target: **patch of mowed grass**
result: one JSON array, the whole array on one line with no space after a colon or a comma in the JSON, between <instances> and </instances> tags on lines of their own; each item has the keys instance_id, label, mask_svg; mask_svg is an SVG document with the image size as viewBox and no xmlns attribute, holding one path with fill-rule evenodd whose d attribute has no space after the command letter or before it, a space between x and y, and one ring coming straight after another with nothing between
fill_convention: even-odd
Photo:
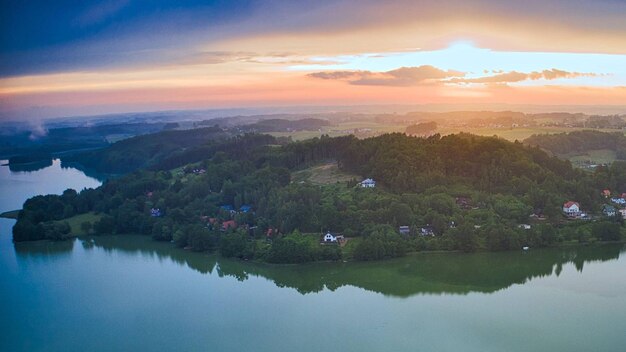
<instances>
[{"instance_id":1,"label":"patch of mowed grass","mask_svg":"<svg viewBox=\"0 0 626 352\"><path fill-rule=\"evenodd\" d=\"M85 222L90 222L92 226L97 221L102 217L102 214L97 214L93 212L81 214L59 221L64 221L69 223L71 229L70 236L75 236L88 235L82 229L82 224Z\"/></svg>"}]
</instances>

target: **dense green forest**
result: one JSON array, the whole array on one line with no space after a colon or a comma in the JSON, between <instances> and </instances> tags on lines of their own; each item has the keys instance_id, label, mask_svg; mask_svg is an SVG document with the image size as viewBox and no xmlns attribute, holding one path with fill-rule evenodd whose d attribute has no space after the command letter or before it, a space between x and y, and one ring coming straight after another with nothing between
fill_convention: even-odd
<instances>
[{"instance_id":1,"label":"dense green forest","mask_svg":"<svg viewBox=\"0 0 626 352\"><path fill-rule=\"evenodd\" d=\"M173 146L168 155L140 154L136 162L151 166L108 181L102 187L77 192L69 189L62 195L37 196L26 201L14 229L14 240L63 239L70 233L63 219L92 211L100 216L98 221L84 224L84 230L98 234L139 233L197 251L218 250L223 256L283 263L346 259L369 260L401 256L410 251L429 250L503 250L549 246L565 241L619 240L621 235L621 217L596 217L592 220L568 220L561 213L562 203L575 199L587 212L598 213L605 202L599 191L608 187L617 192L626 192L626 163L616 162L610 167L598 167L594 173L574 169L569 162L550 156L540 149L495 138L464 134L418 138L395 133L361 140L351 136L331 138L325 136L300 142L286 143L268 135L249 134L226 139L211 139L204 144L182 150ZM333 159L342 171L377 180L376 188L361 188L356 179L348 182L320 185L304 182L292 182L290 173ZM349 238L345 246L319 243L327 231ZM399 226L408 226L409 232L400 235Z\"/></svg>"},{"instance_id":2,"label":"dense green forest","mask_svg":"<svg viewBox=\"0 0 626 352\"><path fill-rule=\"evenodd\" d=\"M138 136L117 142L106 148L91 151L63 158L63 161L75 162L99 172L116 174L129 172L138 169L152 166L168 158L175 157L178 153L183 153L190 148L203 145L209 142L222 140L232 135L215 126L211 127L179 131L175 130L167 130L156 133Z\"/></svg>"},{"instance_id":3,"label":"dense green forest","mask_svg":"<svg viewBox=\"0 0 626 352\"><path fill-rule=\"evenodd\" d=\"M581 131L575 131L567 133L534 135L526 139L524 143L542 148L558 155L567 155L583 153L594 150L608 149L616 152L617 159L626 160L626 136L620 132L610 132L612 133L590 130L583 130Z\"/></svg>"}]
</instances>

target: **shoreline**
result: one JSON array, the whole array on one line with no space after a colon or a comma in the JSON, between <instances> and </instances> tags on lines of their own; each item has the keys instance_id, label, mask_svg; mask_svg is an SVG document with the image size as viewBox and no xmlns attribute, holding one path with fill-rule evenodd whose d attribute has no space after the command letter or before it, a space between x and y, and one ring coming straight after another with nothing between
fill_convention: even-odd
<instances>
[{"instance_id":1,"label":"shoreline","mask_svg":"<svg viewBox=\"0 0 626 352\"><path fill-rule=\"evenodd\" d=\"M565 242L550 246L544 247L538 247L530 248L527 252L521 249L517 250L496 251L480 250L472 252L464 252L460 250L438 250L416 251L407 252L404 256L387 258L375 260L360 261L352 259L343 259L335 261L326 260L324 261L314 261L299 263L273 263L260 260L222 257L227 259L249 263L276 266L289 266L306 265L322 263L334 263L343 264L347 263L382 262L407 257L422 255L449 254L467 254L490 253L517 253L521 252L526 253L536 250L555 248L576 247L594 246L626 244L626 238L618 241L596 241L587 243ZM14 244L18 243L41 242L61 242L69 240L82 239L91 237L122 236L141 236L153 242L160 242L168 245L172 248L191 253L222 256L218 250L212 251L201 251L197 252L189 249L178 247L170 242L156 241L147 235L135 234L130 233L128 234L115 234L105 235L81 234L57 241L47 239L32 241L25 241L13 242ZM11 211L0 214L1 217Z\"/></svg>"},{"instance_id":2,"label":"shoreline","mask_svg":"<svg viewBox=\"0 0 626 352\"><path fill-rule=\"evenodd\" d=\"M5 211L5 212L0 213L0 218L3 218L17 220L20 211L21 211L20 209L16 209L16 210Z\"/></svg>"}]
</instances>

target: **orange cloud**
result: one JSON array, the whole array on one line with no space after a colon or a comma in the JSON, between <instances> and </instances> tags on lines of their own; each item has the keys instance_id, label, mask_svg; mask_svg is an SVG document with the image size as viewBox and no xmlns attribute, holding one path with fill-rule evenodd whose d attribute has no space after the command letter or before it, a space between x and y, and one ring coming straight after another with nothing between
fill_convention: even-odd
<instances>
[{"instance_id":1,"label":"orange cloud","mask_svg":"<svg viewBox=\"0 0 626 352\"><path fill-rule=\"evenodd\" d=\"M442 70L430 65L423 65L416 67L402 67L398 69L383 72L361 71L339 71L319 72L308 74L309 77L331 80L343 80L353 85L393 86L400 86L402 87L435 83L443 79L454 77L463 77L466 73L452 70Z\"/></svg>"},{"instance_id":2,"label":"orange cloud","mask_svg":"<svg viewBox=\"0 0 626 352\"><path fill-rule=\"evenodd\" d=\"M500 73L494 75L475 78L465 78L466 73L452 70L442 70L430 65L424 65L417 67L406 67L384 72L360 71L327 71L311 73L306 76L327 80L334 80L345 81L352 85L393 86L402 87L420 85L430 85L440 83L463 84L477 83L484 84L501 84L519 82L529 80L552 80L562 78L591 77L598 75L591 73L571 72L554 69L524 73L515 71Z\"/></svg>"},{"instance_id":3,"label":"orange cloud","mask_svg":"<svg viewBox=\"0 0 626 352\"><path fill-rule=\"evenodd\" d=\"M525 73L514 71L488 76L476 78L468 78L452 79L447 82L452 83L484 83L488 84L497 83L511 83L529 80L538 80L542 79L547 80L552 80L562 78L591 77L597 76L597 74L591 73L570 72L556 69L549 69L551 70L536 71Z\"/></svg>"}]
</instances>

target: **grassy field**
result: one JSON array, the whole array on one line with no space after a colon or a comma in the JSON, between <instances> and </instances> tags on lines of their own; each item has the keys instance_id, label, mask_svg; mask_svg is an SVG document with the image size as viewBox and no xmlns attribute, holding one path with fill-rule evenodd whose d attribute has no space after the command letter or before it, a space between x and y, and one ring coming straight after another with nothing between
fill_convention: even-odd
<instances>
[{"instance_id":1,"label":"grassy field","mask_svg":"<svg viewBox=\"0 0 626 352\"><path fill-rule=\"evenodd\" d=\"M443 135L455 133L465 132L483 136L492 136L496 135L507 140L512 141L518 140L521 141L535 134L551 134L564 133L582 130L582 128L554 127L521 127L517 128L469 128L465 129L451 128L440 128L437 132ZM616 132L616 130L598 130L604 132Z\"/></svg>"},{"instance_id":2,"label":"grassy field","mask_svg":"<svg viewBox=\"0 0 626 352\"><path fill-rule=\"evenodd\" d=\"M355 179L360 180L359 176L343 172L338 167L337 162L330 162L319 165L317 165L307 169L298 171L292 174L292 178L293 182L309 182L320 185L323 184L331 184L345 182Z\"/></svg>"},{"instance_id":3,"label":"grassy field","mask_svg":"<svg viewBox=\"0 0 626 352\"><path fill-rule=\"evenodd\" d=\"M326 135L333 137L349 135L354 129L368 129L372 131L362 132L363 136L395 132L404 132L406 125L383 124L369 121L356 122L349 122L341 123L331 126L327 126L321 129L321 131L307 131L285 132L272 132L268 134L279 137L291 137L293 140L298 141Z\"/></svg>"},{"instance_id":4,"label":"grassy field","mask_svg":"<svg viewBox=\"0 0 626 352\"><path fill-rule=\"evenodd\" d=\"M571 162L576 165L582 165L586 163L597 164L606 164L611 163L617 160L615 151L606 149L599 150L591 150L584 154L579 155L575 155L568 157Z\"/></svg>"},{"instance_id":5,"label":"grassy field","mask_svg":"<svg viewBox=\"0 0 626 352\"><path fill-rule=\"evenodd\" d=\"M92 212L88 212L90 213L81 214L62 220L63 221L67 221L71 227L71 231L70 236L78 236L87 234L81 228L81 224L84 222L91 222L92 224L100 219L103 216L100 214L96 214Z\"/></svg>"},{"instance_id":6,"label":"grassy field","mask_svg":"<svg viewBox=\"0 0 626 352\"><path fill-rule=\"evenodd\" d=\"M371 135L396 132L403 132L408 124L387 124L368 121L352 121L350 122L344 122L331 126L326 126L320 131L273 132L268 134L284 137L289 136L296 141L319 137L324 134L334 137L351 134L352 131L358 129L369 129L369 132L362 132L356 135L363 137ZM543 127L539 126L535 127L501 128L453 128L442 126L436 131L442 135L464 132L472 133L483 136L492 136L496 135L502 138L512 141L518 140L521 141L529 137L534 134L551 134L569 132L580 130L582 128L556 127ZM616 130L606 129L608 130L599 130L605 132L616 132Z\"/></svg>"},{"instance_id":7,"label":"grassy field","mask_svg":"<svg viewBox=\"0 0 626 352\"><path fill-rule=\"evenodd\" d=\"M291 137L293 141L298 141L319 137L325 133L321 133L317 131L299 131L295 132L271 132L267 133L269 134L276 137Z\"/></svg>"}]
</instances>

